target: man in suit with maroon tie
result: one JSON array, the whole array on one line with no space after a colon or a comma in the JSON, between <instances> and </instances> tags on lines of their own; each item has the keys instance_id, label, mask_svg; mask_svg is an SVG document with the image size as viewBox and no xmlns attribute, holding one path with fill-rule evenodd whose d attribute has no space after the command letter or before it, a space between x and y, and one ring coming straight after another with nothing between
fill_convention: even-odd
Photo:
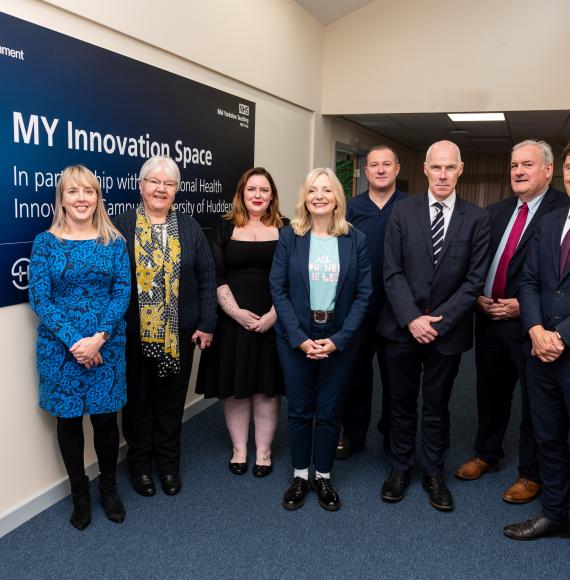
<instances>
[{"instance_id":1,"label":"man in suit with maroon tie","mask_svg":"<svg viewBox=\"0 0 570 580\"><path fill-rule=\"evenodd\" d=\"M510 417L511 403L517 379L520 379L522 408L519 441L518 480L504 492L503 499L510 503L525 503L534 499L541 490L536 444L532 428L524 370L526 358L523 353L523 331L520 320L519 301L519 287L524 265L531 239L541 217L568 204L567 196L550 187L553 170L553 157L551 147L543 141L526 140L513 147L511 158L511 186L515 196L489 206L491 230L490 265L483 294L477 301L476 330L476 346L478 429L474 446L475 456L457 469L456 477L463 480L473 480L499 468L499 462L504 456L502 445Z\"/></svg>"},{"instance_id":2,"label":"man in suit with maroon tie","mask_svg":"<svg viewBox=\"0 0 570 580\"><path fill-rule=\"evenodd\" d=\"M505 535L515 540L532 540L549 536L570 537L569 509L570 505L570 450L568 440L570 425L570 212L565 208L551 213L542 219L536 230L525 268L520 290L521 316L523 328L529 335L531 344L526 344L530 353L526 369L529 398L534 431L538 447L540 474L543 483L542 498L543 513L523 522L509 525L504 528ZM567 193L570 197L570 142L563 152L564 183Z\"/></svg>"}]
</instances>

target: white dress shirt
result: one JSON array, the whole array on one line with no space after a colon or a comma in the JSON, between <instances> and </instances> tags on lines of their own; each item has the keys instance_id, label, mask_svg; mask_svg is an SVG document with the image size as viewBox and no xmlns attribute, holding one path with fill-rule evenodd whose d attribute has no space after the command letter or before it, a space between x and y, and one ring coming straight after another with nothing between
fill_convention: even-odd
<instances>
[{"instance_id":1,"label":"white dress shirt","mask_svg":"<svg viewBox=\"0 0 570 580\"><path fill-rule=\"evenodd\" d=\"M430 211L430 223L432 223L438 211L434 204L439 202L443 205L442 213L443 211L444 227L444 240L448 228L452 213L454 209L457 196L454 190L445 200L439 201L428 189L428 199Z\"/></svg>"}]
</instances>

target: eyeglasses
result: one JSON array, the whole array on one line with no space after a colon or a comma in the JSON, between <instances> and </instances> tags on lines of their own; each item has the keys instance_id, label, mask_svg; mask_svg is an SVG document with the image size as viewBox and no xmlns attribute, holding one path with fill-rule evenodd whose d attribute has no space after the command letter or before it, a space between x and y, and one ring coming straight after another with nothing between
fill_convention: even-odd
<instances>
[{"instance_id":1,"label":"eyeglasses","mask_svg":"<svg viewBox=\"0 0 570 580\"><path fill-rule=\"evenodd\" d=\"M178 185L176 182L172 181L161 181L157 179L153 178L144 178L142 179L151 185L151 186L156 188L162 185L166 188L169 189L176 189L177 185Z\"/></svg>"}]
</instances>

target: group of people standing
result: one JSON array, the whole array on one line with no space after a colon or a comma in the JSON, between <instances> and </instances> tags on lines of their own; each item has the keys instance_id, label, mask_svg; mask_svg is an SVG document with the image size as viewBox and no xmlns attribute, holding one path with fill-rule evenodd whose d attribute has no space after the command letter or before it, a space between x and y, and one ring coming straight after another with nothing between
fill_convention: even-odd
<instances>
[{"instance_id":1,"label":"group of people standing","mask_svg":"<svg viewBox=\"0 0 570 580\"><path fill-rule=\"evenodd\" d=\"M143 496L155 495L154 467L164 493L175 496L180 490L181 424L195 345L202 350L196 392L221 399L232 446L228 467L238 477L248 471L248 432L252 415L255 435L254 477L267 477L272 471L271 445L277 427L281 396L287 395L289 444L294 475L281 503L288 510L300 509L313 488L323 509L337 511L342 502L330 479L333 463L363 448L372 413L372 360L376 353L383 381L382 414L378 426L393 467L380 492L384 502L403 500L414 463L418 397L422 391L421 428L422 484L434 509L453 510L453 500L444 478L444 460L449 444L449 399L462 354L473 346L473 308L476 312L477 393L479 424L474 457L455 472L458 479L471 480L498 468L515 383L520 377L523 390L520 478L504 497L505 501L531 501L542 488L544 513L528 522L505 527L505 534L516 539L569 534L570 460L567 440L570 411L567 344L570 339L570 304L565 296L565 259L570 250L568 198L549 188L553 166L552 150L544 142L526 141L512 148L511 179L515 196L485 210L461 199L455 189L464 167L457 145L444 140L429 147L424 166L429 191L410 197L395 188L400 166L396 152L384 144L369 151L365 170L370 189L348 201L332 169L311 170L301 186L291 222L280 213L277 186L265 168L251 168L240 178L230 212L217 221L207 241L195 219L173 209L181 174L171 158L154 157L146 161L139 174L141 205L109 221L96 177L82 165L66 168L58 182L53 225L35 239L30 266L30 303L40 319L37 350L41 407L57 417L58 442L71 484L73 504L71 524L83 530L91 520L89 484L83 463L82 415L90 415L100 470L99 488L106 516L118 524L126 517L115 479L119 437L116 412L123 407L123 431L133 488ZM565 182L570 196L570 151L563 157ZM544 227L540 216L560 207L555 223Z\"/></svg>"}]
</instances>

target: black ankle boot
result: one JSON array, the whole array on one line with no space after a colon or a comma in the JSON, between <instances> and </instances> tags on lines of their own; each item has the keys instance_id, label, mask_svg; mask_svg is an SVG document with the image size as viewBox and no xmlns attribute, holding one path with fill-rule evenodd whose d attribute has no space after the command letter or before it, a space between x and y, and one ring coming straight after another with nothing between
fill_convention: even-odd
<instances>
[{"instance_id":1,"label":"black ankle boot","mask_svg":"<svg viewBox=\"0 0 570 580\"><path fill-rule=\"evenodd\" d=\"M89 489L89 478L84 474L83 476L70 480L72 496L73 510L70 519L71 524L78 530L83 530L91 523L91 505Z\"/></svg>"},{"instance_id":2,"label":"black ankle boot","mask_svg":"<svg viewBox=\"0 0 570 580\"><path fill-rule=\"evenodd\" d=\"M122 523L125 517L126 511L122 502L118 494L116 479L115 474L105 474L101 473L99 477L99 486L101 497L101 501L107 518L111 521L118 524Z\"/></svg>"}]
</instances>

